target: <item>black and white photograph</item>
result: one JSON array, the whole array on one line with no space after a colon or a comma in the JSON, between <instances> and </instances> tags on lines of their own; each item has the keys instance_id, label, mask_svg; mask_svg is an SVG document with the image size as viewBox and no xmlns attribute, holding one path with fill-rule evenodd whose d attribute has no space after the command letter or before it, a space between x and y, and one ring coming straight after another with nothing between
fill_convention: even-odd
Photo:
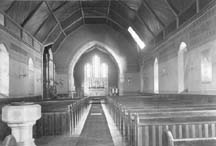
<instances>
[{"instance_id":1,"label":"black and white photograph","mask_svg":"<svg viewBox=\"0 0 216 146\"><path fill-rule=\"evenodd\" d=\"M0 0L0 146L216 146L216 0Z\"/></svg>"}]
</instances>

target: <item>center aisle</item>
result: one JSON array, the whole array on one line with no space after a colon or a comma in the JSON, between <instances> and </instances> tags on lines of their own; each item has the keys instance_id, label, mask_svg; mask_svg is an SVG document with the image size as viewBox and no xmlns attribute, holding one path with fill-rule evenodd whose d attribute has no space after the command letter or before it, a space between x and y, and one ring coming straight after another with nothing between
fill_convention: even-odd
<instances>
[{"instance_id":1,"label":"center aisle","mask_svg":"<svg viewBox=\"0 0 216 146\"><path fill-rule=\"evenodd\" d=\"M76 146L114 146L110 132L108 126L103 110L101 104L92 104L92 106L86 121L80 136Z\"/></svg>"}]
</instances>

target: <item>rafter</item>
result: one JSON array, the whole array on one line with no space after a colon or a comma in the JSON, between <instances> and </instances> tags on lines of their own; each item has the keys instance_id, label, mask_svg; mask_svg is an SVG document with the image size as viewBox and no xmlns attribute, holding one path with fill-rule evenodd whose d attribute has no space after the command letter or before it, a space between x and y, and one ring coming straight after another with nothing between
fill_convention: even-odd
<instances>
[{"instance_id":1,"label":"rafter","mask_svg":"<svg viewBox=\"0 0 216 146\"><path fill-rule=\"evenodd\" d=\"M125 30L125 28L119 23L112 19L108 17L107 18L108 20L115 24L123 30Z\"/></svg>"},{"instance_id":2,"label":"rafter","mask_svg":"<svg viewBox=\"0 0 216 146\"><path fill-rule=\"evenodd\" d=\"M65 1L65 2L61 4L57 7L54 9L53 8L53 12L57 11L58 10L63 7L63 6L67 4L67 1Z\"/></svg>"},{"instance_id":3,"label":"rafter","mask_svg":"<svg viewBox=\"0 0 216 146\"><path fill-rule=\"evenodd\" d=\"M168 0L165 0L166 3L169 8L173 14L176 18L176 26L178 29L179 25L179 18L178 13L173 7Z\"/></svg>"},{"instance_id":4,"label":"rafter","mask_svg":"<svg viewBox=\"0 0 216 146\"><path fill-rule=\"evenodd\" d=\"M151 34L154 38L156 35L154 33L143 19L142 20L138 14L137 16L137 12L132 9L125 4L120 1L119 1L124 7L134 12L136 16L139 20L139 22L140 20L142 24L144 24L147 29ZM134 28L136 29L135 26Z\"/></svg>"},{"instance_id":5,"label":"rafter","mask_svg":"<svg viewBox=\"0 0 216 146\"><path fill-rule=\"evenodd\" d=\"M49 17L47 17L37 29L34 33L33 36L37 36L36 35L40 30L45 23L49 20Z\"/></svg>"},{"instance_id":6,"label":"rafter","mask_svg":"<svg viewBox=\"0 0 216 146\"><path fill-rule=\"evenodd\" d=\"M34 10L30 13L29 14L26 18L21 25L23 28L27 23L37 11L43 3L44 2L40 2L35 8L36 9L32 9Z\"/></svg>"},{"instance_id":7,"label":"rafter","mask_svg":"<svg viewBox=\"0 0 216 146\"><path fill-rule=\"evenodd\" d=\"M45 2L46 4L48 9L52 16L53 16L60 27L61 30L64 35L66 36L66 35L62 27L60 22L54 14L49 5L46 0Z\"/></svg>"},{"instance_id":8,"label":"rafter","mask_svg":"<svg viewBox=\"0 0 216 146\"><path fill-rule=\"evenodd\" d=\"M52 29L47 35L44 40L43 43L45 43L54 30L57 28L58 24L57 22L56 24Z\"/></svg>"},{"instance_id":9,"label":"rafter","mask_svg":"<svg viewBox=\"0 0 216 146\"><path fill-rule=\"evenodd\" d=\"M109 0L109 3L108 4L106 17L108 17L110 12L111 2L111 0ZM106 22L108 21L107 19Z\"/></svg>"},{"instance_id":10,"label":"rafter","mask_svg":"<svg viewBox=\"0 0 216 146\"><path fill-rule=\"evenodd\" d=\"M82 15L83 21L84 25L85 23L85 16L83 8L82 3L83 2L79 1L80 3L80 7Z\"/></svg>"},{"instance_id":11,"label":"rafter","mask_svg":"<svg viewBox=\"0 0 216 146\"><path fill-rule=\"evenodd\" d=\"M14 6L17 1L13 1L10 5L5 12L6 13L8 13L13 6Z\"/></svg>"},{"instance_id":12,"label":"rafter","mask_svg":"<svg viewBox=\"0 0 216 146\"><path fill-rule=\"evenodd\" d=\"M162 26L163 28L167 27L165 25L161 20L156 13L146 1L147 0L143 0L143 3L142 3L154 16L157 20Z\"/></svg>"},{"instance_id":13,"label":"rafter","mask_svg":"<svg viewBox=\"0 0 216 146\"><path fill-rule=\"evenodd\" d=\"M74 24L83 19L81 16L80 18L79 18L71 23L71 24L64 28L64 32L65 31L69 28Z\"/></svg>"}]
</instances>

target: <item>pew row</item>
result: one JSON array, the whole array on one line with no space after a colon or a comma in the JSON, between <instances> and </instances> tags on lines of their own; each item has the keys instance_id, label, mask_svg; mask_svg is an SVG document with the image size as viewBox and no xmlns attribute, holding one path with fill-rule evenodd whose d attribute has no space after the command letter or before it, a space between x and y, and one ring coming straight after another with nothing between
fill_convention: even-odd
<instances>
[{"instance_id":1,"label":"pew row","mask_svg":"<svg viewBox=\"0 0 216 146\"><path fill-rule=\"evenodd\" d=\"M80 99L60 100L39 101L34 102L40 104L42 108L42 115L41 119L37 121L33 128L33 134L35 138L38 138L43 136L60 135L70 135L74 134L75 129L81 118L83 114L86 110L89 105L89 103L88 98L84 98ZM0 141L2 141L5 137L11 133L11 129L0 119ZM2 107L6 104L1 103ZM0 118L1 116L1 109L0 111ZM8 101L7 104L9 104Z\"/></svg>"},{"instance_id":2,"label":"pew row","mask_svg":"<svg viewBox=\"0 0 216 146\"><path fill-rule=\"evenodd\" d=\"M48 109L44 108L41 119L37 121L35 126L34 129L34 136L38 138L44 136L64 135L68 135L70 136L74 134L76 126L78 125L82 116L86 111L88 106L89 106L89 102L87 98L83 98L83 99L77 101L70 104L69 105L58 108L50 109L49 107ZM51 106L51 107L55 105L55 104Z\"/></svg>"},{"instance_id":3,"label":"pew row","mask_svg":"<svg viewBox=\"0 0 216 146\"><path fill-rule=\"evenodd\" d=\"M195 106L187 104L185 107L184 104L172 107L173 106L169 107L170 103L168 101L167 108L163 102L163 106L151 106L155 105L147 98L150 104L145 104L148 106L138 107L134 106L136 105L131 106L129 102L126 104L130 106L125 106L120 100L116 101L112 98L107 97L107 106L115 122L122 134L125 138L129 145L140 146L163 146L163 131L169 130L172 131L174 138L201 138L216 137L216 110L215 106L208 106L204 101L204 104L200 106ZM135 98L132 99L135 101L141 101L141 97L138 97L138 100ZM197 105L201 105L199 100ZM161 100L157 99L158 103ZM160 104L153 101L158 105ZM133 100L128 97L127 96L128 99ZM146 98L142 99L146 101ZM124 98L120 97L125 101Z\"/></svg>"},{"instance_id":4,"label":"pew row","mask_svg":"<svg viewBox=\"0 0 216 146\"><path fill-rule=\"evenodd\" d=\"M186 138L178 139L174 139L172 134L171 131L165 131L164 134L164 141L163 146L215 146L216 144L216 137L200 138Z\"/></svg>"}]
</instances>

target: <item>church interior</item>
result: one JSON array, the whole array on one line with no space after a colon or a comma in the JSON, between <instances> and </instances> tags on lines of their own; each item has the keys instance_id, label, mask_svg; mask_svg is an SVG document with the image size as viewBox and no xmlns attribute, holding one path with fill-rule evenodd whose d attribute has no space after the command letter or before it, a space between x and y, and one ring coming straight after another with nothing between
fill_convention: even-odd
<instances>
[{"instance_id":1,"label":"church interior","mask_svg":"<svg viewBox=\"0 0 216 146\"><path fill-rule=\"evenodd\" d=\"M216 72L216 41L216 0L0 0L0 146L216 146Z\"/></svg>"}]
</instances>

